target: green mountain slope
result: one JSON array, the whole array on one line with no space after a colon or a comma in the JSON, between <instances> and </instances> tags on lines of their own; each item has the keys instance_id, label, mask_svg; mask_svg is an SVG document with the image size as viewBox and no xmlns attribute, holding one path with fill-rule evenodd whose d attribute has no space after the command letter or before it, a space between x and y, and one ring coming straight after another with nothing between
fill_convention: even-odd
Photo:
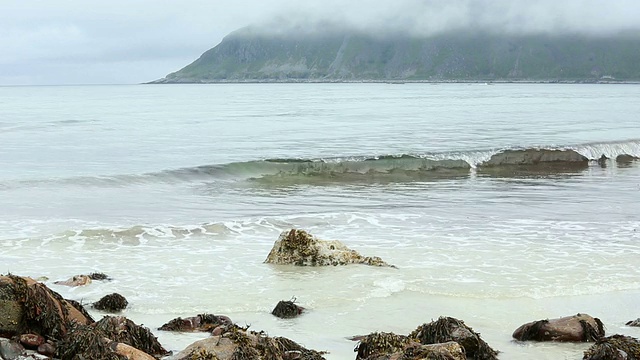
<instances>
[{"instance_id":1,"label":"green mountain slope","mask_svg":"<svg viewBox=\"0 0 640 360\"><path fill-rule=\"evenodd\" d=\"M485 33L450 33L424 38L397 35L381 37L355 32L331 32L324 34L284 35L268 35L246 28L230 34L217 46L207 51L190 65L159 80L154 83L197 83L220 82L271 81L583 81L640 81L640 34L632 34L604 37L530 35L510 36Z\"/></svg>"}]
</instances>

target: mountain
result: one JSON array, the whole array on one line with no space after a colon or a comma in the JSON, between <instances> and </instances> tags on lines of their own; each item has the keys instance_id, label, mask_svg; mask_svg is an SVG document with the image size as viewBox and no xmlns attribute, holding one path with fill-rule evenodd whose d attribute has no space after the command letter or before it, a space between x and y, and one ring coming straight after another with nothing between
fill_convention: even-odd
<instances>
[{"instance_id":1,"label":"mountain","mask_svg":"<svg viewBox=\"0 0 640 360\"><path fill-rule=\"evenodd\" d=\"M484 32L466 32L444 33L427 37L420 37L397 34L381 36L354 31L299 32L294 34L261 32L248 26L225 37L220 44L202 54L200 58L182 69L154 82L159 83L272 82L300 82L309 81L326 82L349 81L533 81L556 82L607 82L640 80L640 33L593 37L578 35L509 35Z\"/></svg>"}]
</instances>

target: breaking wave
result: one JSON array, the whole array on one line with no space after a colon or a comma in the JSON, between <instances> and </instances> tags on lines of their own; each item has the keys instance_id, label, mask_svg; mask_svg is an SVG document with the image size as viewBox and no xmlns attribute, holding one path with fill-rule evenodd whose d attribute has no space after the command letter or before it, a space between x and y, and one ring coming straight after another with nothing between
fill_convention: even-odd
<instances>
[{"instance_id":1,"label":"breaking wave","mask_svg":"<svg viewBox=\"0 0 640 360\"><path fill-rule=\"evenodd\" d=\"M293 179L308 178L323 178L336 180L356 178L389 176L418 178L427 177L444 177L467 176L472 169L489 174L496 173L516 167L533 171L573 171L582 169L599 160L609 159L613 161L624 162L640 158L640 138L626 141L559 146L548 146L521 148L515 147L472 151L412 154L337 157L312 159L296 158L278 158L173 169L149 173L106 176L93 176L51 179L23 180L11 183L0 183L0 189L22 186L36 185L40 183L62 183L86 186L125 186L152 183L172 183L218 181Z\"/></svg>"}]
</instances>

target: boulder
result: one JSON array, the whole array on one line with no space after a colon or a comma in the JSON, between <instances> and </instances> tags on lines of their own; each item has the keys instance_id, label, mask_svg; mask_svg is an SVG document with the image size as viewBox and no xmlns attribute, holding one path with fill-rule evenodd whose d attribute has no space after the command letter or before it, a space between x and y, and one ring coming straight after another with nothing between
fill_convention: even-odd
<instances>
[{"instance_id":1,"label":"boulder","mask_svg":"<svg viewBox=\"0 0 640 360\"><path fill-rule=\"evenodd\" d=\"M59 339L64 337L70 326L75 323L82 324L89 324L95 322L78 303L63 299L61 295L51 290L45 285L30 278L12 275L0 276L0 309L3 316L0 316L0 336L13 336L25 334L36 334L48 339Z\"/></svg>"},{"instance_id":2,"label":"boulder","mask_svg":"<svg viewBox=\"0 0 640 360\"><path fill-rule=\"evenodd\" d=\"M629 320L626 324L627 326L636 327L640 327L640 318L638 318L638 319L630 321Z\"/></svg>"},{"instance_id":3,"label":"boulder","mask_svg":"<svg viewBox=\"0 0 640 360\"><path fill-rule=\"evenodd\" d=\"M365 257L336 240L321 240L303 230L292 229L287 231L282 232L267 257L265 263L284 265L311 266L319 266L357 264L363 264L377 266L396 267L385 262L380 257Z\"/></svg>"},{"instance_id":4,"label":"boulder","mask_svg":"<svg viewBox=\"0 0 640 360\"><path fill-rule=\"evenodd\" d=\"M98 301L92 304L92 306L94 309L106 311L111 312L119 312L125 309L128 305L128 301L121 295L117 293L113 293L103 297Z\"/></svg>"},{"instance_id":5,"label":"boulder","mask_svg":"<svg viewBox=\"0 0 640 360\"><path fill-rule=\"evenodd\" d=\"M230 330L219 336L213 336L196 342L190 345L184 350L172 357L177 360L199 360L203 359L212 360L252 359L259 360L292 360L296 359L315 360L323 360L322 352L306 349L293 341L286 338L278 337L269 337L263 332L255 332L233 325Z\"/></svg>"},{"instance_id":6,"label":"boulder","mask_svg":"<svg viewBox=\"0 0 640 360\"><path fill-rule=\"evenodd\" d=\"M277 317L282 318L291 318L296 317L302 313L306 309L303 307L296 304L295 305L295 301L279 301L275 308L272 310L271 314Z\"/></svg>"},{"instance_id":7,"label":"boulder","mask_svg":"<svg viewBox=\"0 0 640 360\"><path fill-rule=\"evenodd\" d=\"M427 344L446 343L452 341L458 343L463 349L468 359L485 360L492 360L497 359L498 352L490 347L485 341L481 339L480 334L475 332L462 321L451 317L441 317L436 321L422 325L415 329L408 337L418 340L422 344Z\"/></svg>"},{"instance_id":8,"label":"boulder","mask_svg":"<svg viewBox=\"0 0 640 360\"><path fill-rule=\"evenodd\" d=\"M54 284L59 285L61 285L73 287L82 286L90 284L93 280L87 275L76 275L71 278L63 281L55 281Z\"/></svg>"},{"instance_id":9,"label":"boulder","mask_svg":"<svg viewBox=\"0 0 640 360\"><path fill-rule=\"evenodd\" d=\"M549 319L536 321L525 324L516 329L512 335L516 340L525 341L531 340L538 341L584 342L594 342L605 335L603 324L598 318L594 318L589 315L580 313L576 315L553 319Z\"/></svg>"},{"instance_id":10,"label":"boulder","mask_svg":"<svg viewBox=\"0 0 640 360\"><path fill-rule=\"evenodd\" d=\"M640 360L640 342L638 339L621 335L613 335L611 336L598 339L588 350L584 352L583 360Z\"/></svg>"},{"instance_id":11,"label":"boulder","mask_svg":"<svg viewBox=\"0 0 640 360\"><path fill-rule=\"evenodd\" d=\"M211 332L219 326L228 326L232 325L231 319L224 315L202 314L196 315L198 316L183 318L179 317L170 321L159 328L159 330L167 331L188 332L195 332L200 331L207 332Z\"/></svg>"}]
</instances>

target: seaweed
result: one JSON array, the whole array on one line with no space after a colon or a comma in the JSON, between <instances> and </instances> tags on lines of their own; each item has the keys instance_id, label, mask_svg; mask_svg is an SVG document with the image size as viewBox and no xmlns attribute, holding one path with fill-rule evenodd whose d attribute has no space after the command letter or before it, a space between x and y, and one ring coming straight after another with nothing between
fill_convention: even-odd
<instances>
[{"instance_id":1,"label":"seaweed","mask_svg":"<svg viewBox=\"0 0 640 360\"><path fill-rule=\"evenodd\" d=\"M25 332L36 333L54 339L60 339L65 335L68 324L67 320L68 316L68 309L63 305L65 300L57 293L49 289L44 285L40 283L35 283L29 286L24 278L10 274L6 276L13 282L13 288L17 301L22 304L24 311L23 322L21 326Z\"/></svg>"},{"instance_id":2,"label":"seaweed","mask_svg":"<svg viewBox=\"0 0 640 360\"><path fill-rule=\"evenodd\" d=\"M540 335L540 331L545 325L549 323L549 319L542 320L536 321L524 331L521 336L517 338L517 340L524 341L534 340L535 341L540 341L544 339Z\"/></svg>"},{"instance_id":3,"label":"seaweed","mask_svg":"<svg viewBox=\"0 0 640 360\"><path fill-rule=\"evenodd\" d=\"M94 324L96 332L100 333L105 337L117 342L123 343L131 346L151 355L158 356L164 356L169 352L162 346L148 328L136 324L132 321L124 317L119 317L105 316L101 320Z\"/></svg>"},{"instance_id":4,"label":"seaweed","mask_svg":"<svg viewBox=\"0 0 640 360\"><path fill-rule=\"evenodd\" d=\"M437 321L433 321L428 324L424 324L420 326L409 335L410 338L417 339L420 343L425 344L446 343L444 342L455 341L464 349L468 359L481 360L496 360L498 352L490 347L486 342L482 340L479 334L474 332L473 329L465 325L463 321L450 317L440 317Z\"/></svg>"},{"instance_id":5,"label":"seaweed","mask_svg":"<svg viewBox=\"0 0 640 360\"><path fill-rule=\"evenodd\" d=\"M128 303L125 297L117 293L113 293L103 297L98 301L92 304L92 307L98 310L103 310L111 312L117 312L121 311L127 307Z\"/></svg>"},{"instance_id":6,"label":"seaweed","mask_svg":"<svg viewBox=\"0 0 640 360\"><path fill-rule=\"evenodd\" d=\"M91 273L87 276L91 279L94 280L103 281L101 280L107 281L111 281L112 279L105 274L103 273Z\"/></svg>"},{"instance_id":7,"label":"seaweed","mask_svg":"<svg viewBox=\"0 0 640 360\"><path fill-rule=\"evenodd\" d=\"M597 328L594 328L590 323L585 320L579 320L583 330L583 337L582 341L587 342L594 342L603 337L605 333L603 324L600 319L594 318Z\"/></svg>"},{"instance_id":8,"label":"seaweed","mask_svg":"<svg viewBox=\"0 0 640 360\"><path fill-rule=\"evenodd\" d=\"M177 331L181 332L186 331L211 331L220 325L230 325L230 320L224 316L218 316L211 314L203 313L193 317L183 318L179 317L171 320L167 323L164 324L158 329L164 331Z\"/></svg>"},{"instance_id":9,"label":"seaweed","mask_svg":"<svg viewBox=\"0 0 640 360\"><path fill-rule=\"evenodd\" d=\"M589 349L584 352L583 360L600 360L617 359L640 360L640 342L638 339L621 335L611 335L613 336L599 338Z\"/></svg>"},{"instance_id":10,"label":"seaweed","mask_svg":"<svg viewBox=\"0 0 640 360\"><path fill-rule=\"evenodd\" d=\"M83 360L87 359L96 360L126 360L127 357L119 355L113 352L109 346L109 340L105 338L101 332L95 330L93 325L73 325L68 335L58 343L57 349L57 356L62 360Z\"/></svg>"},{"instance_id":11,"label":"seaweed","mask_svg":"<svg viewBox=\"0 0 640 360\"><path fill-rule=\"evenodd\" d=\"M354 349L357 354L356 359L367 359L373 356L393 353L402 351L411 341L409 337L392 333L379 332L374 332L363 338Z\"/></svg>"}]
</instances>

